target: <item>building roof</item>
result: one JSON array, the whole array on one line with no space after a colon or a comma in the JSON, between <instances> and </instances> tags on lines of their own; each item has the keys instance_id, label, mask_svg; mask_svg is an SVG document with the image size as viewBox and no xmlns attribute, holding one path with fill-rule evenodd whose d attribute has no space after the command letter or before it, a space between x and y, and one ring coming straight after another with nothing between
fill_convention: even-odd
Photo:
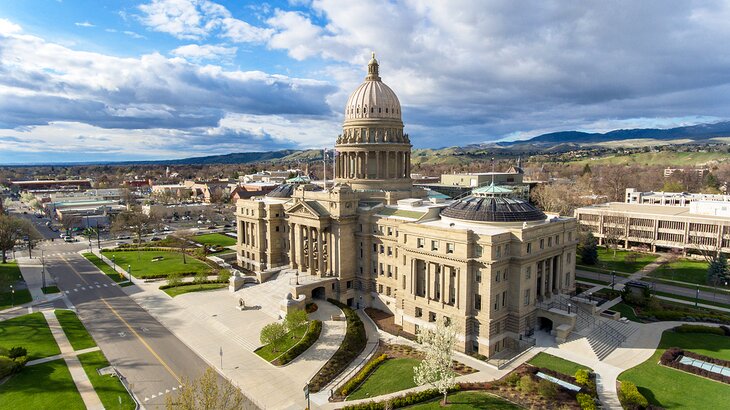
<instances>
[{"instance_id":1,"label":"building roof","mask_svg":"<svg viewBox=\"0 0 730 410\"><path fill-rule=\"evenodd\" d=\"M441 215L445 217L464 220L482 222L516 222L537 221L546 219L546 215L540 210L528 202L517 198L499 197L485 197L469 196L465 198L456 201L446 208L441 211Z\"/></svg>"},{"instance_id":2,"label":"building roof","mask_svg":"<svg viewBox=\"0 0 730 410\"><path fill-rule=\"evenodd\" d=\"M510 195L514 192L512 189L496 185L492 182L492 184L479 187L472 190L472 193L478 196L497 195Z\"/></svg>"},{"instance_id":3,"label":"building roof","mask_svg":"<svg viewBox=\"0 0 730 410\"><path fill-rule=\"evenodd\" d=\"M292 195L297 184L289 183L285 183L287 184L282 184L277 187L267 194L266 195L267 197L282 198L290 198Z\"/></svg>"},{"instance_id":4,"label":"building roof","mask_svg":"<svg viewBox=\"0 0 730 410\"><path fill-rule=\"evenodd\" d=\"M594 205L579 208L575 210L576 215L582 212L584 213L594 211L605 213L609 212L626 213L636 217L647 216L683 217L697 219L705 219L709 221L723 222L727 223L730 222L730 218L722 216L718 216L694 213L690 213L690 207L684 206L673 206L649 204L614 202Z\"/></svg>"},{"instance_id":5,"label":"building roof","mask_svg":"<svg viewBox=\"0 0 730 410\"><path fill-rule=\"evenodd\" d=\"M368 118L387 118L401 120L401 108L400 103L396 95L391 88L382 82L379 76L379 65L373 53L373 55L368 65L368 74L365 80L349 97L345 108L345 120Z\"/></svg>"}]
</instances>

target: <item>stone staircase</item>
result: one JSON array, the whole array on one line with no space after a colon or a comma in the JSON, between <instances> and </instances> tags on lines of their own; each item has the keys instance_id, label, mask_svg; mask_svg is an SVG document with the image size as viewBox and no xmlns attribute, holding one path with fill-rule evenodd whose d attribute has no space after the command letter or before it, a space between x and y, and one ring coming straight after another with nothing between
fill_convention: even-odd
<instances>
[{"instance_id":1,"label":"stone staircase","mask_svg":"<svg viewBox=\"0 0 730 410\"><path fill-rule=\"evenodd\" d=\"M262 284L247 285L235 292L235 298L243 298L245 305L249 308L259 308L266 313L273 317L278 318L280 315L280 303L285 300L291 288L290 281L295 275L295 271L291 270L283 270Z\"/></svg>"}]
</instances>

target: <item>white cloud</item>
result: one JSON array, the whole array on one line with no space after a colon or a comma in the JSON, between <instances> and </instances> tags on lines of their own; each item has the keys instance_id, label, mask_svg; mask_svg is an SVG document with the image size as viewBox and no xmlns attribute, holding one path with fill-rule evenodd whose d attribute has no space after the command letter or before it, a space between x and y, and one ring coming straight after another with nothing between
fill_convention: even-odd
<instances>
[{"instance_id":1,"label":"white cloud","mask_svg":"<svg viewBox=\"0 0 730 410\"><path fill-rule=\"evenodd\" d=\"M124 34L136 39L145 39L146 37L139 34L135 32L126 30L127 31L123 31Z\"/></svg>"},{"instance_id":2,"label":"white cloud","mask_svg":"<svg viewBox=\"0 0 730 410\"><path fill-rule=\"evenodd\" d=\"M92 27L96 27L95 25L87 21L83 21L85 22L78 22L74 23L75 25L75 26L91 28Z\"/></svg>"},{"instance_id":3,"label":"white cloud","mask_svg":"<svg viewBox=\"0 0 730 410\"><path fill-rule=\"evenodd\" d=\"M22 31L22 27L6 19L0 18L0 35L9 35Z\"/></svg>"},{"instance_id":4,"label":"white cloud","mask_svg":"<svg viewBox=\"0 0 730 410\"><path fill-rule=\"evenodd\" d=\"M236 55L237 47L227 47L220 45L206 45L190 44L188 45L181 46L171 51L171 54L180 57L186 58L192 61L208 60L215 59L229 59Z\"/></svg>"}]
</instances>

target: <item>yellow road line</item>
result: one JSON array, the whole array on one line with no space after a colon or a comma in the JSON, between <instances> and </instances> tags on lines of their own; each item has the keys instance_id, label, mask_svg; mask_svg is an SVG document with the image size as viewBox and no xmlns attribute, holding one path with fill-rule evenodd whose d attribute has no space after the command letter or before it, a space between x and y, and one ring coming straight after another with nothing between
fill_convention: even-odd
<instances>
[{"instance_id":1,"label":"yellow road line","mask_svg":"<svg viewBox=\"0 0 730 410\"><path fill-rule=\"evenodd\" d=\"M79 277L82 281L88 285L89 283L69 262L66 258L65 256L61 256L61 260Z\"/></svg>"},{"instance_id":2,"label":"yellow road line","mask_svg":"<svg viewBox=\"0 0 730 410\"><path fill-rule=\"evenodd\" d=\"M124 323L127 327L139 340L170 374L177 380L179 384L183 384L181 380L176 374L156 352L152 348L136 331L103 297L99 299L116 315L118 319Z\"/></svg>"},{"instance_id":3,"label":"yellow road line","mask_svg":"<svg viewBox=\"0 0 730 410\"><path fill-rule=\"evenodd\" d=\"M127 327L159 362L178 382L178 384L182 384L182 380L177 375L166 363L154 350L135 330L104 298L99 298L111 311L118 319L124 323ZM61 258L71 270L85 282L88 283L78 271L63 257Z\"/></svg>"}]
</instances>

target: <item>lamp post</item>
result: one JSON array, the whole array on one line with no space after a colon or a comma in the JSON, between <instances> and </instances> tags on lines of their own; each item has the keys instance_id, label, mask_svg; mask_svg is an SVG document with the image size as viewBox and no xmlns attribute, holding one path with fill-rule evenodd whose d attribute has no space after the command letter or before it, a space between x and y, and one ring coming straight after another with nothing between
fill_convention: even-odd
<instances>
[{"instance_id":1,"label":"lamp post","mask_svg":"<svg viewBox=\"0 0 730 410\"><path fill-rule=\"evenodd\" d=\"M45 250L41 249L41 253L42 271L42 289L43 291L46 287L45 270L44 255L44 251Z\"/></svg>"},{"instance_id":2,"label":"lamp post","mask_svg":"<svg viewBox=\"0 0 730 410\"><path fill-rule=\"evenodd\" d=\"M700 289L698 285L696 290L695 305L696 309L698 306L698 302L700 291Z\"/></svg>"},{"instance_id":3,"label":"lamp post","mask_svg":"<svg viewBox=\"0 0 730 410\"><path fill-rule=\"evenodd\" d=\"M571 305L572 307L571 303L568 303L568 314L571 314Z\"/></svg>"},{"instance_id":4,"label":"lamp post","mask_svg":"<svg viewBox=\"0 0 730 410\"><path fill-rule=\"evenodd\" d=\"M127 271L129 276L128 278L131 282L131 264L128 265L128 269Z\"/></svg>"},{"instance_id":5,"label":"lamp post","mask_svg":"<svg viewBox=\"0 0 730 410\"><path fill-rule=\"evenodd\" d=\"M13 285L10 285L11 293L11 307L14 307L14 289Z\"/></svg>"},{"instance_id":6,"label":"lamp post","mask_svg":"<svg viewBox=\"0 0 730 410\"><path fill-rule=\"evenodd\" d=\"M299 281L298 280L299 274L298 269L295 274L296 280L296 285L299 285Z\"/></svg>"},{"instance_id":7,"label":"lamp post","mask_svg":"<svg viewBox=\"0 0 730 410\"><path fill-rule=\"evenodd\" d=\"M612 274L612 278L611 289L614 290L615 284L615 271L612 271L611 274Z\"/></svg>"}]
</instances>

